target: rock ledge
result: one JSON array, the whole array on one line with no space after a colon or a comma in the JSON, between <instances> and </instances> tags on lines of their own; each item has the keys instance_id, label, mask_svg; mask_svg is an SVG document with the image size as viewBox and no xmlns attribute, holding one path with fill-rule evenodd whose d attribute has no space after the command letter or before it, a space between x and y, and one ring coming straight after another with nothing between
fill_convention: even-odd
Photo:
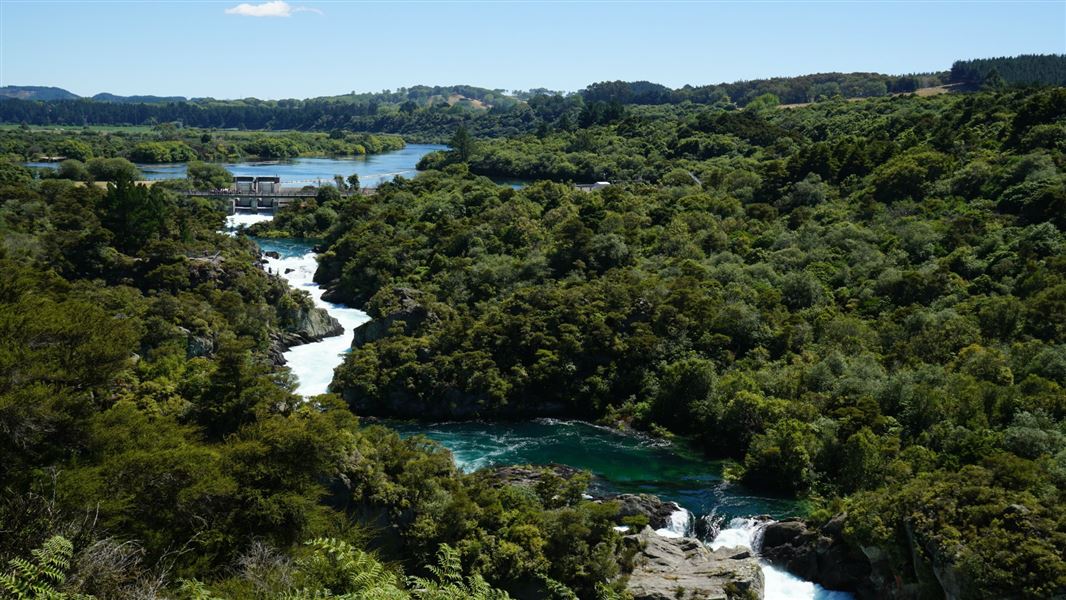
<instances>
[{"instance_id":1,"label":"rock ledge","mask_svg":"<svg viewBox=\"0 0 1066 600\"><path fill-rule=\"evenodd\" d=\"M626 544L635 551L633 566L627 585L627 590L635 600L674 600L678 598L708 600L739 600L762 599L764 595L764 580L758 560L751 551L741 548L723 548L713 552L695 538L666 538L658 535L647 526L642 532L625 537Z\"/></svg>"}]
</instances>

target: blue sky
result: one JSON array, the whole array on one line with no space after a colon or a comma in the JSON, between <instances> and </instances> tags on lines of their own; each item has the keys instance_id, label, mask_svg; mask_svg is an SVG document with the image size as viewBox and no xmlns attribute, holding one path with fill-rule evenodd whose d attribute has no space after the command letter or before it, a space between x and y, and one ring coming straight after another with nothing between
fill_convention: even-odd
<instances>
[{"instance_id":1,"label":"blue sky","mask_svg":"<svg viewBox=\"0 0 1066 600\"><path fill-rule=\"evenodd\" d=\"M373 2L292 0L261 7L265 0L193 1L0 0L0 85L54 85L85 96L100 93L273 98L306 97L425 84L467 84L506 89L546 88L576 90L594 81L646 79L674 86L829 71L871 71L898 73L947 69L954 59L1035 53L1066 53L1066 0L993 2L838 2ZM266 13L289 16L251 16Z\"/></svg>"}]
</instances>

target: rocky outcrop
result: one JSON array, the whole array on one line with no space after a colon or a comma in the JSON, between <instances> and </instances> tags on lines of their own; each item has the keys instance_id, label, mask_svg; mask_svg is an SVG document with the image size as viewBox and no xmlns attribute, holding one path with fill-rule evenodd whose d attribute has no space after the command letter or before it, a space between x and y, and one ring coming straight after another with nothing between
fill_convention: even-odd
<instances>
[{"instance_id":1,"label":"rocky outcrop","mask_svg":"<svg viewBox=\"0 0 1066 600\"><path fill-rule=\"evenodd\" d=\"M666 527L670 524L672 514L681 509L676 503L662 500L651 494L622 494L608 498L619 504L619 517L644 516L648 519L648 525L653 529L660 529Z\"/></svg>"},{"instance_id":2,"label":"rocky outcrop","mask_svg":"<svg viewBox=\"0 0 1066 600\"><path fill-rule=\"evenodd\" d=\"M753 553L747 549L727 548L712 551L695 538L666 538L658 535L648 526L638 534L626 536L625 543L634 552L633 567L627 582L627 590L635 600L674 600L678 598L710 600L743 600L763 598L764 584L761 568Z\"/></svg>"},{"instance_id":3,"label":"rocky outcrop","mask_svg":"<svg viewBox=\"0 0 1066 600\"><path fill-rule=\"evenodd\" d=\"M194 334L189 329L182 327L177 328L185 336L186 342L186 352L187 358L207 357L212 355L215 350L215 339L211 336Z\"/></svg>"},{"instance_id":4,"label":"rocky outcrop","mask_svg":"<svg viewBox=\"0 0 1066 600\"><path fill-rule=\"evenodd\" d=\"M270 354L272 362L277 365L281 365L285 362L282 354L290 347L319 341L325 338L342 334L345 330L338 320L330 315L323 308L298 308L282 316L282 321L289 324L285 329L271 334L271 343Z\"/></svg>"},{"instance_id":5,"label":"rocky outcrop","mask_svg":"<svg viewBox=\"0 0 1066 600\"><path fill-rule=\"evenodd\" d=\"M769 562L784 569L800 578L816 582L829 589L851 591L861 598L879 597L875 584L870 580L873 570L870 560L862 550L846 542L843 536L844 515L838 515L819 528L811 527L801 519L788 519L766 525L761 532L760 556Z\"/></svg>"},{"instance_id":6,"label":"rocky outcrop","mask_svg":"<svg viewBox=\"0 0 1066 600\"><path fill-rule=\"evenodd\" d=\"M410 288L402 287L392 288L393 297L388 299L387 304L389 308L388 313L361 325L354 330L352 347L357 348L365 344L381 339L390 333L394 325L399 324L404 335L411 335L427 322L434 322L438 320L437 315L427 308L418 298L418 292Z\"/></svg>"},{"instance_id":7,"label":"rocky outcrop","mask_svg":"<svg viewBox=\"0 0 1066 600\"><path fill-rule=\"evenodd\" d=\"M546 475L550 474L565 480L569 480L583 471L563 464L549 464L547 465L512 465L495 467L489 470L488 475L492 480L501 485L511 485L523 487L535 487Z\"/></svg>"},{"instance_id":8,"label":"rocky outcrop","mask_svg":"<svg viewBox=\"0 0 1066 600\"><path fill-rule=\"evenodd\" d=\"M292 334L297 336L305 343L318 341L324 338L342 334L345 330L338 320L330 315L326 310L319 308L297 311L292 320L294 326L288 331Z\"/></svg>"}]
</instances>

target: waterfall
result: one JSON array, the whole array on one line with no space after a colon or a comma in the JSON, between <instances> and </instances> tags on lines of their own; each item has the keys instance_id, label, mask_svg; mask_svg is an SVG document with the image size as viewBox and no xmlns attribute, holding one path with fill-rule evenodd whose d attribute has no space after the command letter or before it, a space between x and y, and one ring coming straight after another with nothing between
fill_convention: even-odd
<instances>
[{"instance_id":1,"label":"waterfall","mask_svg":"<svg viewBox=\"0 0 1066 600\"><path fill-rule=\"evenodd\" d=\"M827 590L812 582L802 580L764 561L760 561L764 579L764 600L853 600L851 593ZM709 545L713 549L728 547L742 547L757 551L760 544L761 529L771 521L750 517L733 518L726 528L722 529Z\"/></svg>"},{"instance_id":2,"label":"waterfall","mask_svg":"<svg viewBox=\"0 0 1066 600\"><path fill-rule=\"evenodd\" d=\"M325 338L319 341L292 347L283 354L288 367L297 380L297 394L307 397L325 393L333 378L334 368L342 362L344 353L350 349L353 329L371 319L365 312L339 304L328 303L322 299L324 291L313 279L317 264L316 255L310 251L302 255L277 258L265 257L267 269L285 279L292 288L304 290L310 294L316 307L324 309L340 322L345 331L339 335ZM271 214L239 213L227 217L227 226L232 229L272 219Z\"/></svg>"},{"instance_id":3,"label":"waterfall","mask_svg":"<svg viewBox=\"0 0 1066 600\"><path fill-rule=\"evenodd\" d=\"M691 536L694 531L694 518L691 512L681 507L677 504L673 502L675 509L671 514L669 520L666 526L657 530L656 533L664 537L677 538Z\"/></svg>"},{"instance_id":4,"label":"waterfall","mask_svg":"<svg viewBox=\"0 0 1066 600\"><path fill-rule=\"evenodd\" d=\"M729 521L728 525L720 530L710 543L710 547L715 550L725 547L742 547L758 551L758 540L763 525L768 521L751 517L738 517Z\"/></svg>"},{"instance_id":5,"label":"waterfall","mask_svg":"<svg viewBox=\"0 0 1066 600\"><path fill-rule=\"evenodd\" d=\"M232 229L249 226L256 223L268 221L273 219L273 214L269 213L236 213L231 215L227 216L226 221L227 228Z\"/></svg>"}]
</instances>

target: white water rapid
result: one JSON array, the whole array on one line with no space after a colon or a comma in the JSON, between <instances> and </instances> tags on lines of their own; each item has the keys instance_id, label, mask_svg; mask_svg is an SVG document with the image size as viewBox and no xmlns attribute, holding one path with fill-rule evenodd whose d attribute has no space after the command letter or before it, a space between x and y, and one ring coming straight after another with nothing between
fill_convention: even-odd
<instances>
[{"instance_id":1,"label":"white water rapid","mask_svg":"<svg viewBox=\"0 0 1066 600\"><path fill-rule=\"evenodd\" d=\"M306 397L325 393L333 377L335 367L342 362L344 353L350 348L354 328L370 320L369 316L361 310L327 302L322 299L323 289L312 280L317 267L316 256L312 251L301 256L275 258L265 257L267 268L287 281L292 287L307 291L313 299L316 307L322 308L339 321L344 328L344 332L339 335L326 338L320 341L292 347L283 354L287 365L298 381L297 393ZM233 229L272 219L272 214L239 213L227 217L227 226Z\"/></svg>"},{"instance_id":2,"label":"white water rapid","mask_svg":"<svg viewBox=\"0 0 1066 600\"><path fill-rule=\"evenodd\" d=\"M340 335L326 338L318 342L295 346L284 353L287 365L298 379L297 392L306 397L326 392L333 377L334 368L342 362L344 353L349 349L353 328L371 319L362 311L322 300L323 291L312 279L317 266L315 253L309 252L301 256L265 259L268 269L284 278L293 287L306 290L312 297L316 306L323 308L343 325L345 331ZM765 586L765 600L852 600L852 594L826 590L812 582L804 581L762 561ZM752 518L736 518L721 530L710 545L712 549L724 547L741 547L754 549L756 537L761 524ZM665 537L677 538L694 535L695 521L693 514L675 503L676 510L672 513L668 525L655 532ZM227 218L227 225L231 230L272 219L270 214L238 213Z\"/></svg>"},{"instance_id":3,"label":"white water rapid","mask_svg":"<svg viewBox=\"0 0 1066 600\"><path fill-rule=\"evenodd\" d=\"M691 512L674 503L676 509L670 516L670 520L666 527L656 530L656 534L666 537L672 538L691 537L694 532L694 518Z\"/></svg>"},{"instance_id":4,"label":"white water rapid","mask_svg":"<svg viewBox=\"0 0 1066 600\"><path fill-rule=\"evenodd\" d=\"M853 600L851 593L827 590L812 582L802 580L761 560L764 579L764 600ZM735 518L729 522L728 526L720 531L710 545L712 549L727 547L741 547L754 549L757 535L762 524L752 518Z\"/></svg>"}]
</instances>

